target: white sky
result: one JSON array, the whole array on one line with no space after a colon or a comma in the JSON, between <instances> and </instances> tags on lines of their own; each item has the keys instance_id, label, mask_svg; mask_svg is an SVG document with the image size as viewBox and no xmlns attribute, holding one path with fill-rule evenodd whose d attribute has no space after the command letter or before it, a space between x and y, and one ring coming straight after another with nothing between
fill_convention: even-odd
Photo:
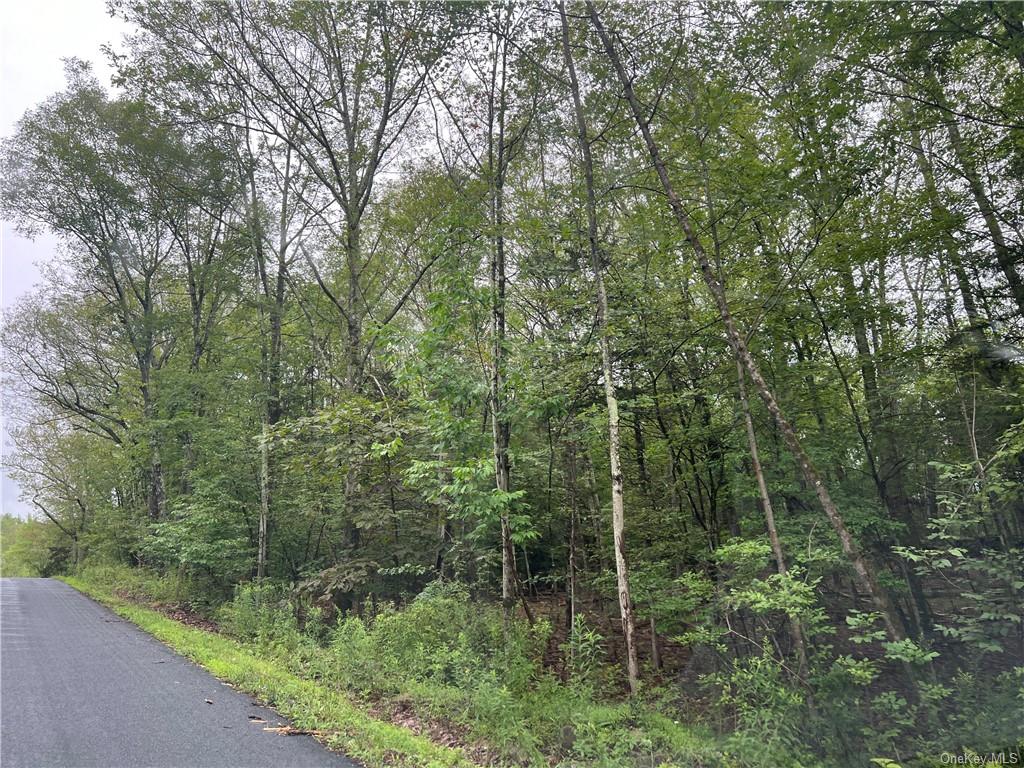
<instances>
[{"instance_id":1,"label":"white sky","mask_svg":"<svg viewBox=\"0 0 1024 768\"><path fill-rule=\"evenodd\" d=\"M104 0L0 0L0 136L9 137L14 131L16 122L24 112L64 86L62 58L74 57L92 62L101 82L109 82L110 70L100 48L104 43L117 44L126 29L123 23L107 16ZM56 240L50 235L40 235L33 242L20 236L3 220L0 235L0 306L6 309L29 291L39 278L39 265L55 258ZM16 484L4 472L0 481L0 507L3 512L25 516L30 507L18 499L19 492ZM12 406L7 392L3 392L1 417L5 425ZM4 453L8 447L6 427L3 432Z\"/></svg>"}]
</instances>

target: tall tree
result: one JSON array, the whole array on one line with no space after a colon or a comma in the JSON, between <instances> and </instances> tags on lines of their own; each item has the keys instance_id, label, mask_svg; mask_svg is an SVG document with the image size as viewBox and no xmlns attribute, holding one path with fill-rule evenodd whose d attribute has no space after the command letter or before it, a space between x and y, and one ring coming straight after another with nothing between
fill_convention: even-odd
<instances>
[{"instance_id":1,"label":"tall tree","mask_svg":"<svg viewBox=\"0 0 1024 768\"><path fill-rule=\"evenodd\" d=\"M635 639L635 624L630 586L625 534L624 480L622 466L618 400L616 396L608 315L608 302L604 279L604 267L600 245L593 161L585 111L570 42L570 33L564 2L559 2L563 54L569 81L577 132L577 140L584 180L588 251L595 284L597 325L608 422L608 437L612 500L612 523L620 612L626 648L628 679L631 692L636 695L638 689L639 671Z\"/></svg>"},{"instance_id":2,"label":"tall tree","mask_svg":"<svg viewBox=\"0 0 1024 768\"><path fill-rule=\"evenodd\" d=\"M895 642L904 636L890 598L879 583L874 568L864 556L849 530L844 519L829 493L822 477L806 452L796 432L784 414L735 324L723 286L709 260L704 247L673 185L651 130L649 117L641 107L633 88L633 82L624 68L616 46L604 25L595 4L587 0L590 17L621 85L675 219L697 259L704 281L714 300L734 353L740 361L776 423L789 449L795 458L808 486L812 488L838 537L844 553L849 560L862 587L867 591L883 618L887 633Z\"/></svg>"}]
</instances>

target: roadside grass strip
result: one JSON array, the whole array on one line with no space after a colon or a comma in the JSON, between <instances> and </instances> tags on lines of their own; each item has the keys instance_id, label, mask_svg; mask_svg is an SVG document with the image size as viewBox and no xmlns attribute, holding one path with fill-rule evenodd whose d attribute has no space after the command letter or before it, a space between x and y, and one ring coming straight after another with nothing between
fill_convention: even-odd
<instances>
[{"instance_id":1,"label":"roadside grass strip","mask_svg":"<svg viewBox=\"0 0 1024 768\"><path fill-rule=\"evenodd\" d=\"M119 598L106 588L72 577L64 577L62 581L107 607L207 670L216 677L255 697L275 709L292 722L294 729L311 734L328 747L370 767L387 766L426 768L466 768L475 765L459 750L439 745L409 730L374 718L338 692L315 682L294 675L230 638L187 626L156 611Z\"/></svg>"}]
</instances>

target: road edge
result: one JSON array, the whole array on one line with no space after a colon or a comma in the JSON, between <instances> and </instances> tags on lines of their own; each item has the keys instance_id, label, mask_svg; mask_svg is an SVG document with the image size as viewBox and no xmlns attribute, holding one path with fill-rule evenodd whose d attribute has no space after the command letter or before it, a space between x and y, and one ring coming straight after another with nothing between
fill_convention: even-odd
<instances>
[{"instance_id":1,"label":"road edge","mask_svg":"<svg viewBox=\"0 0 1024 768\"><path fill-rule=\"evenodd\" d=\"M469 768L474 765L460 750L436 744L428 739L400 726L374 718L339 692L282 669L235 640L181 623L147 607L126 601L104 588L73 577L57 577L85 596L106 607L162 642L176 652L202 667L215 677L261 700L292 722L295 727L309 732L326 747L371 768L398 766L402 768Z\"/></svg>"}]
</instances>

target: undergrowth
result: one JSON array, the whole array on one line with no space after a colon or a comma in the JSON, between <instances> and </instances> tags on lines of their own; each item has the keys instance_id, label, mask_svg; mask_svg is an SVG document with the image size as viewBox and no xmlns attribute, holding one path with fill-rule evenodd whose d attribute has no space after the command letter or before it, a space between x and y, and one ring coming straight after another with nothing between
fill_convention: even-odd
<instances>
[{"instance_id":1,"label":"undergrowth","mask_svg":"<svg viewBox=\"0 0 1024 768\"><path fill-rule=\"evenodd\" d=\"M262 653L260 649L222 635L188 627L149 608L115 595L110 584L93 582L86 578L67 577L65 581L80 591L98 600L188 658L205 667L214 675L259 698L290 719L296 728L318 732L327 745L370 766L401 766L429 768L457 768L473 764L458 750L438 745L408 730L372 717L331 686L298 676L271 654Z\"/></svg>"},{"instance_id":2,"label":"undergrowth","mask_svg":"<svg viewBox=\"0 0 1024 768\"><path fill-rule=\"evenodd\" d=\"M922 700L911 704L896 690L871 689L878 672L877 663L843 658L834 663L817 662L810 682L819 695L816 707L808 708L805 689L793 686L769 654L737 661L702 679L703 710L686 705L679 680L660 688L648 685L631 701L614 687L601 636L579 616L565 646L566 680L557 677L541 663L552 631L547 621L504 623L498 606L471 600L465 586L434 583L401 609L379 604L372 615L331 618L281 584L240 584L231 600L210 611L225 638L186 629L152 612L113 597L115 609L215 672L230 679L276 703L286 701L282 713L321 729L338 728L337 721L374 731L377 747L352 749L353 735L340 748L375 765L397 747L383 747L395 732L364 714L367 708L464 747L465 759L495 765L620 768L728 766L738 768L800 768L865 765L879 759L904 768L931 766L946 751L1012 746L1020 734L1024 669L1012 669L994 679L965 670L947 684L922 685ZM135 569L89 569L70 583L109 603L112 594L204 606L189 591L191 585ZM424 765L417 751L407 764Z\"/></svg>"},{"instance_id":3,"label":"undergrowth","mask_svg":"<svg viewBox=\"0 0 1024 768\"><path fill-rule=\"evenodd\" d=\"M378 710L411 712L422 724L438 724L458 735L476 761L499 765L631 767L769 765L731 760L717 748L717 739L708 729L692 727L658 713L653 704L656 690L632 703L610 695L603 677L586 668L568 684L542 668L540 659L552 628L542 620L532 627L518 620L505 627L497 607L471 602L463 588L455 584L433 585L400 611L386 605L372 618L345 617L329 628L316 607L304 606L301 629L290 595L279 585L244 585L214 614L225 638L183 627L159 614L114 595L191 603L186 587L136 569L89 568L69 583L103 602L220 676L225 676L220 649L230 657L226 678L280 706L281 676L312 686L332 702L356 700ZM281 713L304 723L322 707L310 698L293 701ZM346 753L379 765L365 753L342 748ZM317 720L316 729L337 728ZM270 683L260 676L274 670Z\"/></svg>"}]
</instances>

